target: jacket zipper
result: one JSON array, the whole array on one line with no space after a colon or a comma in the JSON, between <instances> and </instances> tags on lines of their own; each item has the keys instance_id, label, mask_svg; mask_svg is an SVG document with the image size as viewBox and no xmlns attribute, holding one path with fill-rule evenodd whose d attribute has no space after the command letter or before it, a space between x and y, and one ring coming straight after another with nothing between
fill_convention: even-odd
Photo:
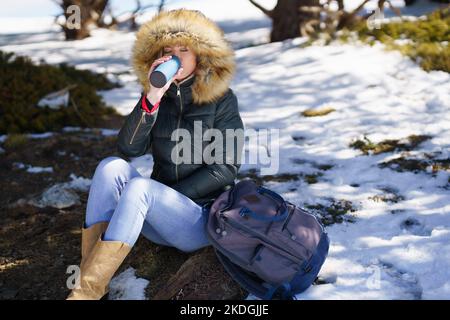
<instances>
[{"instance_id":1,"label":"jacket zipper","mask_svg":"<svg viewBox=\"0 0 450 320\"><path fill-rule=\"evenodd\" d=\"M143 109L141 117L136 127L129 143L129 144L133 144L132 143L137 132L140 126L144 119L145 115L145 111Z\"/></svg>"},{"instance_id":2,"label":"jacket zipper","mask_svg":"<svg viewBox=\"0 0 450 320\"><path fill-rule=\"evenodd\" d=\"M182 99L180 89L180 85L177 85L177 96L179 97L180 103L180 113L178 118L177 127L177 131L179 128L181 119L183 108ZM179 157L178 142L176 146L177 146L176 153L177 157L175 167L176 179L177 184L178 182L178 155Z\"/></svg>"}]
</instances>

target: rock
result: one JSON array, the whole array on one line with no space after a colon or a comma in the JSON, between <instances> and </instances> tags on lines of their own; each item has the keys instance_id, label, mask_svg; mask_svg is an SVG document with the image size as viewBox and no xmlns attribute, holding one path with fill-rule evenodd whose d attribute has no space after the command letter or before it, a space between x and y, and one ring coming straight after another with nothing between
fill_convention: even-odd
<instances>
[{"instance_id":1,"label":"rock","mask_svg":"<svg viewBox=\"0 0 450 320\"><path fill-rule=\"evenodd\" d=\"M237 283L236 284L226 272L216 257L212 247L208 247L200 251L199 253L192 256L183 264L174 276L170 279L166 285L155 294L152 300L220 300L243 299L246 295Z\"/></svg>"}]
</instances>

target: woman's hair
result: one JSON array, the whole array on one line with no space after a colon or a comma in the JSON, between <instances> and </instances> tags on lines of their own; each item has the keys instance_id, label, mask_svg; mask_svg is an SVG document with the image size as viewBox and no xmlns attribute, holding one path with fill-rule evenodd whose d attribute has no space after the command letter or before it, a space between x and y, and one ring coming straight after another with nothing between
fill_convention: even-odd
<instances>
[{"instance_id":1,"label":"woman's hair","mask_svg":"<svg viewBox=\"0 0 450 320\"><path fill-rule=\"evenodd\" d=\"M160 51L163 46L179 43L188 46L194 53L198 62L196 68L196 79L192 86L192 99L195 104L202 105L219 101L228 90L235 71L235 59L233 47L225 37L223 30L214 22L199 11L184 9L176 9L178 10L162 11L149 21L141 25L136 35L136 39L133 46L132 60L133 68L145 92L149 91L148 72L148 64L157 59L157 55L162 55Z\"/></svg>"}]
</instances>

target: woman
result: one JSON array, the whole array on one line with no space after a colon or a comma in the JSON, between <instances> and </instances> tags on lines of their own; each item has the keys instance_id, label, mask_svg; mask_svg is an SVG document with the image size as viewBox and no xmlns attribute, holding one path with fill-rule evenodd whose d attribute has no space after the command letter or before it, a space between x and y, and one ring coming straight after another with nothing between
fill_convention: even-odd
<instances>
[{"instance_id":1,"label":"woman","mask_svg":"<svg viewBox=\"0 0 450 320\"><path fill-rule=\"evenodd\" d=\"M179 141L171 138L175 129L183 129L194 136L194 127L200 122L202 131L215 128L225 135L227 129L244 129L238 109L237 98L229 87L235 68L234 55L220 28L198 11L180 9L161 13L142 26L138 32L133 50L133 67L144 89L142 96L126 120L118 135L118 150L127 157L141 156L149 149L153 155L154 163L151 178L144 178L126 161L118 157L109 157L101 161L95 171L88 199L85 224L82 230L82 252L80 285L71 292L68 299L99 299L108 292L108 283L135 243L140 233L155 243L175 247L187 253L209 245L204 231L208 207L215 198L233 184L240 166L239 161L242 150L242 141L237 144L234 137L232 153L224 146L217 152L222 160L206 164L202 156L200 163L180 163L179 158L184 157L179 152ZM170 59L173 54L180 58L182 67L174 77L162 88L155 88L149 82L149 76L156 66ZM209 143L201 141L200 145L192 143L189 149L202 155Z\"/></svg>"}]
</instances>

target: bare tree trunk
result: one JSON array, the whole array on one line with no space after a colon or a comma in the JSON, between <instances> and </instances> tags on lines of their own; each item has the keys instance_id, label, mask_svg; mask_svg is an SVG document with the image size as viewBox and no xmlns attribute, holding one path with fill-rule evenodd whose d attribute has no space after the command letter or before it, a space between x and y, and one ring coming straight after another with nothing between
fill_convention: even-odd
<instances>
[{"instance_id":1,"label":"bare tree trunk","mask_svg":"<svg viewBox=\"0 0 450 320\"><path fill-rule=\"evenodd\" d=\"M166 285L158 290L154 295L152 300L216 300L243 299L247 294L227 273L219 262L214 252L213 248L210 246L193 255L183 264L175 275L170 279Z\"/></svg>"},{"instance_id":2,"label":"bare tree trunk","mask_svg":"<svg viewBox=\"0 0 450 320\"><path fill-rule=\"evenodd\" d=\"M89 36L89 29L91 25L100 25L102 20L102 16L108 4L108 0L63 0L60 2L56 2L61 6L64 15L66 19L66 23L62 25L66 40L76 40L83 39ZM72 16L73 12L66 9L73 5L79 6L80 12L80 25L75 28L71 27L67 22Z\"/></svg>"},{"instance_id":3,"label":"bare tree trunk","mask_svg":"<svg viewBox=\"0 0 450 320\"><path fill-rule=\"evenodd\" d=\"M302 35L302 31L313 20L317 20L317 14L309 12L300 11L300 7L312 7L310 6L319 7L321 2L318 0L278 0L276 6L271 10L266 9L253 0L248 0L269 17L272 19L272 28L270 38L270 42L280 41Z\"/></svg>"}]
</instances>

